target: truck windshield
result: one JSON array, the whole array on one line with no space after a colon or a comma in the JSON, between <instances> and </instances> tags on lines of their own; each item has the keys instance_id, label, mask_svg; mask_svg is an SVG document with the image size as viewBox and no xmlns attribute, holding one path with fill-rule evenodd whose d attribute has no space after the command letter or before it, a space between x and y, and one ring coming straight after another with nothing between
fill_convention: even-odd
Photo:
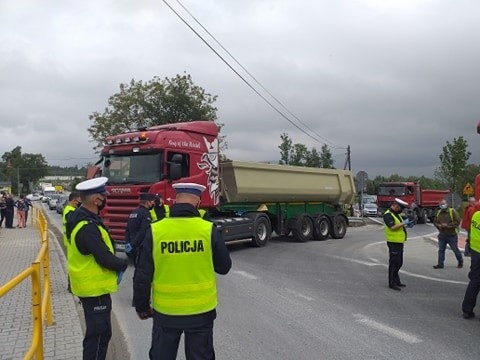
<instances>
[{"instance_id":1,"label":"truck windshield","mask_svg":"<svg viewBox=\"0 0 480 360\"><path fill-rule=\"evenodd\" d=\"M110 184L132 184L151 183L159 181L162 175L163 161L163 153L156 153L154 154L115 155L105 157L103 170L102 174L108 178Z\"/></svg>"},{"instance_id":2,"label":"truck windshield","mask_svg":"<svg viewBox=\"0 0 480 360\"><path fill-rule=\"evenodd\" d=\"M378 195L389 196L396 196L405 195L405 187L403 186L380 186L378 189Z\"/></svg>"}]
</instances>

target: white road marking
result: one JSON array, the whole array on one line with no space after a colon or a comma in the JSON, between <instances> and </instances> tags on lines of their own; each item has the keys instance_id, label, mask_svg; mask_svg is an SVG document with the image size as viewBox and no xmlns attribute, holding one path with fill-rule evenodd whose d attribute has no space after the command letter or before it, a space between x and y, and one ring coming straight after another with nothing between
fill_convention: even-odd
<instances>
[{"instance_id":1,"label":"white road marking","mask_svg":"<svg viewBox=\"0 0 480 360\"><path fill-rule=\"evenodd\" d=\"M254 275L244 271L235 270L237 271L234 271L232 272L236 274L252 280L257 280L258 278L258 277Z\"/></svg>"},{"instance_id":2,"label":"white road marking","mask_svg":"<svg viewBox=\"0 0 480 360\"><path fill-rule=\"evenodd\" d=\"M290 289L286 288L285 290L289 293L292 294L297 297L310 301L314 301L315 299L311 297L305 295Z\"/></svg>"},{"instance_id":3,"label":"white road marking","mask_svg":"<svg viewBox=\"0 0 480 360\"><path fill-rule=\"evenodd\" d=\"M384 324L378 322L361 314L353 314L354 317L357 318L356 321L357 322L373 329L381 332L387 335L395 338L410 344L416 344L424 341L419 338L406 332L396 329Z\"/></svg>"}]
</instances>

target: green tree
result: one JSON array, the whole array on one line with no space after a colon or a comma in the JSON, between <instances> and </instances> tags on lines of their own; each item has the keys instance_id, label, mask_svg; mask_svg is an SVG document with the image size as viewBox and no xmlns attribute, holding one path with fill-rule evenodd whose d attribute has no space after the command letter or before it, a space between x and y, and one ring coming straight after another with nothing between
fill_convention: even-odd
<instances>
[{"instance_id":1,"label":"green tree","mask_svg":"<svg viewBox=\"0 0 480 360\"><path fill-rule=\"evenodd\" d=\"M321 166L320 167L328 169L334 169L334 162L332 156L332 154L327 144L323 144L321 148L320 161Z\"/></svg>"},{"instance_id":2,"label":"green tree","mask_svg":"<svg viewBox=\"0 0 480 360\"><path fill-rule=\"evenodd\" d=\"M321 164L321 159L320 155L315 147L313 147L310 152L309 150L306 155L306 166L309 167L315 167L319 168L322 167Z\"/></svg>"},{"instance_id":3,"label":"green tree","mask_svg":"<svg viewBox=\"0 0 480 360\"><path fill-rule=\"evenodd\" d=\"M447 186L455 193L459 191L459 186L463 175L467 166L467 162L471 154L468 150L468 145L465 139L461 135L459 138L455 138L451 144L448 140L443 148L442 152L439 156L440 160L440 166L435 171L435 176Z\"/></svg>"},{"instance_id":4,"label":"green tree","mask_svg":"<svg viewBox=\"0 0 480 360\"><path fill-rule=\"evenodd\" d=\"M308 148L303 144L299 143L295 143L293 146L293 151L292 156L290 161L290 165L301 166L305 166L306 164L306 160L308 152Z\"/></svg>"},{"instance_id":5,"label":"green tree","mask_svg":"<svg viewBox=\"0 0 480 360\"><path fill-rule=\"evenodd\" d=\"M26 192L31 190L33 183L37 182L39 179L48 174L48 166L44 157L40 154L30 154L28 153L22 154L21 147L17 146L11 152L5 152L2 156L3 163L2 170L2 177L8 181L11 181L12 185L12 193L17 194L21 191Z\"/></svg>"},{"instance_id":6,"label":"green tree","mask_svg":"<svg viewBox=\"0 0 480 360\"><path fill-rule=\"evenodd\" d=\"M97 144L95 148L99 148L107 136L135 130L142 127L197 120L217 120L217 108L212 105L218 97L208 93L202 88L194 84L190 75L178 75L174 77L161 79L155 76L152 80L146 82L131 80L130 84L120 84L120 91L109 98L108 104L103 113L95 112L88 117L94 123L87 129L91 137ZM221 135L220 140L223 149L227 147L225 140ZM220 130L223 124L218 124Z\"/></svg>"},{"instance_id":7,"label":"green tree","mask_svg":"<svg viewBox=\"0 0 480 360\"><path fill-rule=\"evenodd\" d=\"M280 150L280 157L279 164L283 164L286 165L290 164L293 148L293 144L291 139L287 133L284 133L280 135L280 137L282 142L281 143L278 147Z\"/></svg>"}]
</instances>

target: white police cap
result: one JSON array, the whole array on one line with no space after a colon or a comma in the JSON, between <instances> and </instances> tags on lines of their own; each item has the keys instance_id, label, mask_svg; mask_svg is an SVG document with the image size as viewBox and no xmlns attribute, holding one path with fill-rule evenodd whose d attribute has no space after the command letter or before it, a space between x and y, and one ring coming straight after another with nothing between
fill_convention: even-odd
<instances>
[{"instance_id":1,"label":"white police cap","mask_svg":"<svg viewBox=\"0 0 480 360\"><path fill-rule=\"evenodd\" d=\"M77 184L75 188L78 191L83 195L96 194L108 195L105 185L107 183L108 179L107 177L96 177L98 178L94 178L87 180L83 181Z\"/></svg>"},{"instance_id":2,"label":"white police cap","mask_svg":"<svg viewBox=\"0 0 480 360\"><path fill-rule=\"evenodd\" d=\"M203 185L195 183L177 183L172 185L172 186L176 191L177 195L179 193L187 193L195 195L199 197L201 197L202 192L207 188Z\"/></svg>"},{"instance_id":3,"label":"white police cap","mask_svg":"<svg viewBox=\"0 0 480 360\"><path fill-rule=\"evenodd\" d=\"M398 198L395 198L395 202L402 207L408 207L408 203Z\"/></svg>"}]
</instances>

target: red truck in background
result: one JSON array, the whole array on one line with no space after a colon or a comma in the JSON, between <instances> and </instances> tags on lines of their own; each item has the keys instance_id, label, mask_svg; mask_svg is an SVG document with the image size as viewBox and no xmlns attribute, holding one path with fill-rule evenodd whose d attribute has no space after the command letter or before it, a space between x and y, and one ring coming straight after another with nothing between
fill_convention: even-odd
<instances>
[{"instance_id":1,"label":"red truck in background","mask_svg":"<svg viewBox=\"0 0 480 360\"><path fill-rule=\"evenodd\" d=\"M409 204L409 208L404 210L405 215L414 220L420 224L425 224L427 219L433 222L435 212L441 200L445 198L450 194L450 190L430 190L422 189L419 183L413 182L384 182L378 187L377 202L379 212L383 214L384 211L388 209L395 198L401 199Z\"/></svg>"}]
</instances>

